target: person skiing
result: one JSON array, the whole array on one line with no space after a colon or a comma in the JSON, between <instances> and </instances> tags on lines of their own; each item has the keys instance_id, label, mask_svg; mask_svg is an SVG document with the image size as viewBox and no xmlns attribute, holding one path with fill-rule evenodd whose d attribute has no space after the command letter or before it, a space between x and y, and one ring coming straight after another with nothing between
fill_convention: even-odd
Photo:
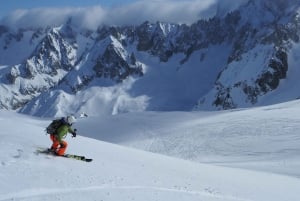
<instances>
[{"instance_id":1,"label":"person skiing","mask_svg":"<svg viewBox=\"0 0 300 201\"><path fill-rule=\"evenodd\" d=\"M60 156L64 155L65 152L68 145L66 141L62 139L64 139L68 133L72 133L72 137L76 137L76 129L73 130L71 127L72 125L75 121L76 120L74 116L68 116L61 119L61 124L56 130L54 133L50 134L50 138L52 142L52 147L51 145L50 151L54 152L56 155Z\"/></svg>"}]
</instances>

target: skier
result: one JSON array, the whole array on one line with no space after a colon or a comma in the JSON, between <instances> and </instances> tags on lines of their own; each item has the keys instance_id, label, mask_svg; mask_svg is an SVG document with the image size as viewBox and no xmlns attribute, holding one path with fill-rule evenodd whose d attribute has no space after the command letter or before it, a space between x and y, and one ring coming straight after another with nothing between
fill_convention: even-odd
<instances>
[{"instance_id":1,"label":"skier","mask_svg":"<svg viewBox=\"0 0 300 201\"><path fill-rule=\"evenodd\" d=\"M68 116L61 119L61 124L56 130L54 133L50 134L50 138L53 143L50 149L50 151L54 152L55 154L59 156L63 156L65 152L68 145L66 141L62 140L66 137L67 133L71 133L72 135L72 137L76 137L76 129L73 130L71 127L72 125L75 121L75 117L73 116Z\"/></svg>"}]
</instances>

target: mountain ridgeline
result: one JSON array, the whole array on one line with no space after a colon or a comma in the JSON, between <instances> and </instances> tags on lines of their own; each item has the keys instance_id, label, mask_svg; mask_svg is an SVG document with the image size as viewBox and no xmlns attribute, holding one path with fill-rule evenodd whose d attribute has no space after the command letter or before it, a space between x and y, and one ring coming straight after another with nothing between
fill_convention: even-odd
<instances>
[{"instance_id":1,"label":"mountain ridgeline","mask_svg":"<svg viewBox=\"0 0 300 201\"><path fill-rule=\"evenodd\" d=\"M52 108L63 100L59 94L76 97L93 87L103 88L97 92L102 93L104 88L114 90L114 86L119 86L126 85L124 90L130 97L135 98L146 95L150 99L143 99L149 102L143 109L147 110L163 110L166 103L172 103L169 109L175 110L190 109L228 109L273 103L295 99L300 97L300 93L295 90L280 96L282 89L286 92L287 86L297 85L297 79L292 79L299 71L296 64L300 55L297 50L299 45L300 29L300 2L295 0L283 1L264 1L250 0L249 2L226 14L207 19L202 19L190 25L158 22L154 23L146 22L137 26L101 26L96 30L88 30L72 25L72 18L60 27L30 28L14 30L6 26L0 26L0 108L19 111L41 116L58 115L58 111L47 115L44 107ZM66 112L75 113L83 110L82 105L89 103L77 101L76 107L72 107ZM180 78L169 78L158 73L151 73L153 69ZM164 88L165 83L179 90L171 93L170 87ZM133 80L129 87L125 84L127 80ZM133 107L132 104L123 104L123 107ZM154 101L162 98L162 102Z\"/></svg>"}]
</instances>

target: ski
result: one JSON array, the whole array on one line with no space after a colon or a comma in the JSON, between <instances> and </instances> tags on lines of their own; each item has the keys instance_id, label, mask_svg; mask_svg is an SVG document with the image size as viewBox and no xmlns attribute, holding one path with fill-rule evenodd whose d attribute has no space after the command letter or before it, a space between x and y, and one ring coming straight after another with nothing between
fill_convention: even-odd
<instances>
[{"instance_id":1,"label":"ski","mask_svg":"<svg viewBox=\"0 0 300 201\"><path fill-rule=\"evenodd\" d=\"M38 154L44 154L55 155L55 154L51 149L47 148L39 148L41 147L37 148L35 153Z\"/></svg>"},{"instance_id":2,"label":"ski","mask_svg":"<svg viewBox=\"0 0 300 201\"><path fill-rule=\"evenodd\" d=\"M81 156L72 154L64 154L63 157L70 158L83 161L87 162L91 162L92 160L93 159L85 158L85 156Z\"/></svg>"},{"instance_id":3,"label":"ski","mask_svg":"<svg viewBox=\"0 0 300 201\"><path fill-rule=\"evenodd\" d=\"M73 154L65 154L61 156L56 155L56 153L52 151L53 150L46 148L48 149L42 148L37 148L36 153L39 154L45 154L61 157L70 158L72 159L79 160L87 162L91 162L93 160L88 158L87 158L84 156L77 155Z\"/></svg>"}]
</instances>

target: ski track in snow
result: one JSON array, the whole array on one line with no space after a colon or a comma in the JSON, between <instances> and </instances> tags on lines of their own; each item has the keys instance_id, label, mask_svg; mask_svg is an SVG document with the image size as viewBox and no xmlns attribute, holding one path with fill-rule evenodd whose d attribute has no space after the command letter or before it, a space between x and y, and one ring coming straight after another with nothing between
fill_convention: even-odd
<instances>
[{"instance_id":1,"label":"ski track in snow","mask_svg":"<svg viewBox=\"0 0 300 201\"><path fill-rule=\"evenodd\" d=\"M223 201L227 200L234 201L250 201L249 199L245 199L236 197L229 195L224 195L218 192L216 192L212 189L207 188L202 191L191 191L183 189L175 189L159 187L149 186L118 186L105 185L101 186L95 186L76 188L67 188L61 189L57 188L47 189L42 188L40 189L37 188L24 190L23 191L0 196L0 201L23 200L30 200L34 198L40 198L44 197L45 198L53 195L53 196L57 195L62 196L65 194L73 194L74 192L79 193L86 193L84 192L90 193L96 190L98 194L104 193L110 195L108 191L112 191L117 190L117 192L126 191L130 194L132 194L132 190L141 192L140 191L152 193L158 193L169 194L173 196L176 194L194 196L201 198L205 197Z\"/></svg>"}]
</instances>

